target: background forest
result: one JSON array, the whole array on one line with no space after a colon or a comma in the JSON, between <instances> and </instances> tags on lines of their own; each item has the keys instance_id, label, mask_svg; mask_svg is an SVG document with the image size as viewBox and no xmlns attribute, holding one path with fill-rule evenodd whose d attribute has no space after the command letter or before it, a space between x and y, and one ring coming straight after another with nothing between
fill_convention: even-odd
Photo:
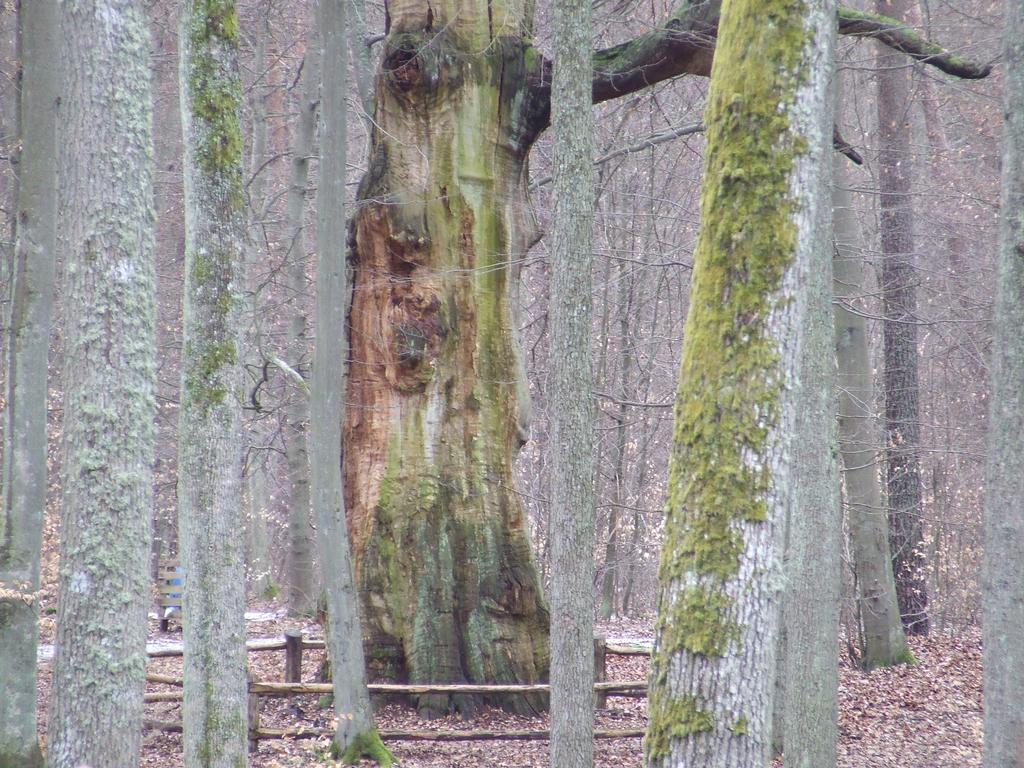
<instances>
[{"instance_id":1,"label":"background forest","mask_svg":"<svg viewBox=\"0 0 1024 768\"><path fill-rule=\"evenodd\" d=\"M839 345L840 436L843 468L840 765L980 766L981 575L995 268L998 253L1003 109L1001 68L980 79L960 79L859 36L837 40L838 100L834 203L837 325L866 342L860 359ZM708 77L684 74L594 106L594 210L590 345L592 363L595 541L592 557L599 633L620 640L649 640L654 634L676 395L700 216ZM322 583L309 456L318 421L310 419L319 230L340 223L318 205L325 178L319 161L323 22L307 0L237 0L243 211L235 217L244 285L238 314L243 334L242 476L237 489L245 528L213 533L243 545L250 638L297 628L322 638L315 616ZM179 1L153 0L144 4L153 45L148 61L153 93L157 380L151 568L179 555L179 471L186 279L186 200L181 102ZM553 435L551 314L553 238L546 236L527 249L509 251L510 297L529 397L529 420L510 484L499 482L525 509L528 536L545 592L557 565L552 554ZM347 165L342 174L347 212L359 211L378 164L371 139L374 123L387 126L374 94L386 23L384 3L348 2ZM41 644L53 645L58 586L63 422L67 358L63 344L76 308L67 301L64 264L58 261L48 376L48 479L39 599ZM27 126L21 122L17 3L0 0L0 291L5 319L12 313L20 155ZM893 15L960 58L985 66L998 61L1002 49L1003 3L996 0L896 0L876 6L854 0L850 7ZM879 546L860 521L887 519L897 595L917 666L863 672L901 658L873 657L880 608L867 550ZM681 5L665 0L594 0L592 47L603 50L651 32ZM455 747L415 745L394 750L406 765L543 764L540 748L472 743ZM528 197L504 202L550 234L555 213L553 130L538 136L528 160ZM307 765L327 748L324 739L263 744L252 765ZM294 716L320 726L331 723L312 697L267 704L263 721L288 728ZM181 738L153 729L143 739L144 765L182 764ZM409 731L427 727L417 717L462 710L445 698L439 710L419 699L419 713L389 703L377 720ZM534 12L533 45L547 58L556 56L554 3L541 1ZM607 728L643 728L644 703L613 699L600 724ZM600 765L640 765L638 738L601 744ZM514 714L466 711L480 728L534 727L521 706ZM609 680L645 679L646 656L609 660ZM430 346L429 331L413 324L400 329L411 360ZM946 736L904 753L909 731L927 731L929 722ZM900 701L921 716L890 733L891 706ZM249 657L252 678L278 679L270 663ZM146 719L175 720L178 703L165 702ZM314 680L321 655L308 652L302 679ZM180 662L159 659L155 672L181 676ZM48 672L43 661L40 715L44 730ZM10 354L0 355L0 379L10 380ZM149 640L166 639L151 615Z\"/></svg>"}]
</instances>

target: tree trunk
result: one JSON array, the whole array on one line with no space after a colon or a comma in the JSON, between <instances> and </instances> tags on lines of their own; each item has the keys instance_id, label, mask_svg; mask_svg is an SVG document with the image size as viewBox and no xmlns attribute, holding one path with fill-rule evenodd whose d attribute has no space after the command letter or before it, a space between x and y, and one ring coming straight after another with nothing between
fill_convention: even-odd
<instances>
[{"instance_id":1,"label":"tree trunk","mask_svg":"<svg viewBox=\"0 0 1024 768\"><path fill-rule=\"evenodd\" d=\"M832 180L830 155L841 160L846 159L834 152L823 154L807 185L814 195L805 199L803 215L810 219L806 244L809 266L800 285L807 298L807 316L802 327L803 347L798 359L796 402L799 406L794 443L794 481L786 531L786 586L784 608L785 640L785 701L775 703L783 709L783 737L786 768L819 768L836 765L838 663L842 518L837 490L839 486L835 390L836 372L832 307L832 277L831 206L828 194ZM835 111L831 83L825 107L829 116ZM821 67L827 80L835 78L832 61ZM825 50L831 57L831 39Z\"/></svg>"},{"instance_id":2,"label":"tree trunk","mask_svg":"<svg viewBox=\"0 0 1024 768\"><path fill-rule=\"evenodd\" d=\"M331 663L336 725L331 751L345 763L355 763L363 756L372 758L384 768L392 765L392 758L377 733L367 691L358 600L346 527L341 466L341 426L345 411L344 382L347 347L345 320L349 307L345 225L347 136L346 0L320 0L317 18L322 33L322 60L326 62L322 83L320 188L317 202L319 251L316 310L317 333L310 405L312 438L311 478L318 547L328 604L326 632Z\"/></svg>"},{"instance_id":3,"label":"tree trunk","mask_svg":"<svg viewBox=\"0 0 1024 768\"><path fill-rule=\"evenodd\" d=\"M531 682L546 679L548 668L548 617L512 477L512 459L526 437L527 397L509 302L510 284L537 232L527 199L527 153L537 133L527 75L540 67L540 57L529 44L530 12L520 3L479 2L393 3L377 88L377 105L369 170L360 187L355 232L349 399L344 429L346 502L362 596L367 642L378 658L398 661L391 671L414 682ZM430 714L472 710L473 699L421 696L420 711ZM503 703L521 712L535 712L544 702L535 696L505 697Z\"/></svg>"},{"instance_id":4,"label":"tree trunk","mask_svg":"<svg viewBox=\"0 0 1024 768\"><path fill-rule=\"evenodd\" d=\"M246 712L247 693L244 610L245 594L242 503L241 371L239 367L241 295L247 225L243 181L244 165L240 121L243 95L238 69L238 21L232 0L190 0L183 5L179 38L185 181L186 242L178 490L182 560L185 570L183 637L185 643L183 724L185 764L207 768L245 766L248 747Z\"/></svg>"},{"instance_id":5,"label":"tree trunk","mask_svg":"<svg viewBox=\"0 0 1024 768\"><path fill-rule=\"evenodd\" d=\"M263 365L262 350L260 284L262 280L260 258L263 250L259 244L264 242L265 171L264 164L267 152L268 124L262 82L256 81L250 90L251 136L250 175L248 183L250 234L246 249L245 276L246 280L245 299L245 368L256 369ZM264 597L272 592L271 563L268 529L268 510L269 502L267 488L268 468L266 459L257 453L267 442L266 430L259 418L252 418L247 425L247 455L243 494L244 502L246 583L251 593ZM255 33L254 59L256 72L263 72L267 65L266 40L269 34L269 8L264 8Z\"/></svg>"},{"instance_id":6,"label":"tree trunk","mask_svg":"<svg viewBox=\"0 0 1024 768\"><path fill-rule=\"evenodd\" d=\"M879 442L872 409L874 398L866 321L862 311L857 311L856 304L868 293L859 227L845 176L847 159L837 155L832 196L834 215L835 248L833 257L835 346L838 363L838 421L850 536L857 585L858 613L863 630L862 665L867 669L911 661L912 657L906 643L897 602L889 547L888 530L877 462Z\"/></svg>"},{"instance_id":7,"label":"tree trunk","mask_svg":"<svg viewBox=\"0 0 1024 768\"><path fill-rule=\"evenodd\" d=\"M66 311L61 548L56 647L48 724L47 762L53 768L78 768L85 765L127 768L138 765L141 740L149 570L156 375L153 247L152 134L148 19L143 1L67 0L61 3L62 58L65 86L62 98L60 196Z\"/></svg>"},{"instance_id":8,"label":"tree trunk","mask_svg":"<svg viewBox=\"0 0 1024 768\"><path fill-rule=\"evenodd\" d=\"M608 537L605 549L604 566L601 588L600 615L606 619L616 614L616 602L622 556L619 542L620 510L624 508L626 493L625 460L628 426L627 398L627 380L630 363L630 320L633 309L634 279L627 272L626 263L621 260L617 267L615 280L618 287L618 318L620 345L618 351L618 391L622 400L613 418L615 424L609 460L612 468L610 506L608 516Z\"/></svg>"},{"instance_id":9,"label":"tree trunk","mask_svg":"<svg viewBox=\"0 0 1024 768\"><path fill-rule=\"evenodd\" d=\"M305 231L306 197L310 159L313 154L320 94L321 64L320 42L313 30L307 47L303 70L303 87L298 106L299 117L293 144L288 197L289 232L287 261L288 289L291 296L293 312L290 324L290 354L293 367L301 374L309 358L308 321L306 299L309 289L306 268L307 261ZM307 429L309 418L309 395L307 390L290 383L286 412L286 455L291 489L288 516L288 602L290 611L298 616L314 612L317 598L317 581L314 560L314 543L311 525L310 472Z\"/></svg>"},{"instance_id":10,"label":"tree trunk","mask_svg":"<svg viewBox=\"0 0 1024 768\"><path fill-rule=\"evenodd\" d=\"M906 633L925 636L929 630L926 564L922 533L922 495L920 473L920 427L918 371L916 283L912 200L911 133L909 122L911 68L888 49L880 46L878 54L879 188L880 194L881 286L885 318L883 327L885 407L887 436L887 481L891 546L897 595ZM907 0L876 0L878 13L903 19Z\"/></svg>"},{"instance_id":11,"label":"tree trunk","mask_svg":"<svg viewBox=\"0 0 1024 768\"><path fill-rule=\"evenodd\" d=\"M662 586L651 675L645 758L651 766L745 768L767 764L769 755L780 574L781 526L795 486L793 443L800 401L797 379L810 310L805 290L810 271L820 265L827 190L822 165L828 161L831 132L828 90L834 40L833 5L823 2L774 2L774 25L764 24L764 2L733 0L721 20L706 113L707 149L698 241L680 377L660 578Z\"/></svg>"},{"instance_id":12,"label":"tree trunk","mask_svg":"<svg viewBox=\"0 0 1024 768\"><path fill-rule=\"evenodd\" d=\"M593 124L591 97L591 0L557 0L554 9L555 24L552 117L554 137L554 177L550 300L550 364L548 392L551 410L550 462L551 468L551 710L550 764L562 768L593 768L594 679L594 585L593 562L595 517L593 431L593 383L590 342L592 331L591 271L594 209Z\"/></svg>"},{"instance_id":13,"label":"tree trunk","mask_svg":"<svg viewBox=\"0 0 1024 768\"><path fill-rule=\"evenodd\" d=\"M9 327L3 476L4 499L0 527L0 768L15 766L34 768L42 765L36 722L38 607L35 597L40 585L40 559L47 484L47 369L55 274L57 171L56 113L60 88L59 65L52 53L58 49L59 15L55 0L40 0L20 6L18 24L21 69L19 127L21 141L12 300Z\"/></svg>"},{"instance_id":14,"label":"tree trunk","mask_svg":"<svg viewBox=\"0 0 1024 768\"><path fill-rule=\"evenodd\" d=\"M985 698L983 765L987 768L1024 767L1024 710L1020 705L1020 694L1024 687L1024 653L1021 648L1024 631L1024 563L1020 560L1024 545L1024 455L1021 451L1021 436L1024 432L1024 311L1024 1L1007 0L1005 24L1005 123L1004 134L1001 245L998 263L992 367L992 392L989 424L983 579L984 694Z\"/></svg>"}]
</instances>

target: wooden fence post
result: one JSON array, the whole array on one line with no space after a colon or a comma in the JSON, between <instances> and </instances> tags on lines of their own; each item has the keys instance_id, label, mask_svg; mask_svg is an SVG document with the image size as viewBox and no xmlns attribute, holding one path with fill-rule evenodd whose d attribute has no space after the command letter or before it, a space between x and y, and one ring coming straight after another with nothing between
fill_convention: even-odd
<instances>
[{"instance_id":1,"label":"wooden fence post","mask_svg":"<svg viewBox=\"0 0 1024 768\"><path fill-rule=\"evenodd\" d=\"M301 682L302 672L302 661L303 641L302 632L295 630L287 630L285 634L285 668L284 681L288 683L297 683Z\"/></svg>"},{"instance_id":2,"label":"wooden fence post","mask_svg":"<svg viewBox=\"0 0 1024 768\"><path fill-rule=\"evenodd\" d=\"M596 683L607 681L606 654L607 656L607 643L604 637L599 636L594 639L594 675ZM596 695L596 705L597 709L605 709L607 705L607 694L599 691Z\"/></svg>"},{"instance_id":3,"label":"wooden fence post","mask_svg":"<svg viewBox=\"0 0 1024 768\"><path fill-rule=\"evenodd\" d=\"M248 709L247 714L248 722L249 744L249 754L257 754L259 747L258 731L260 727L260 696L250 692L248 699ZM248 684L251 690L252 678L251 673L247 673Z\"/></svg>"}]
</instances>

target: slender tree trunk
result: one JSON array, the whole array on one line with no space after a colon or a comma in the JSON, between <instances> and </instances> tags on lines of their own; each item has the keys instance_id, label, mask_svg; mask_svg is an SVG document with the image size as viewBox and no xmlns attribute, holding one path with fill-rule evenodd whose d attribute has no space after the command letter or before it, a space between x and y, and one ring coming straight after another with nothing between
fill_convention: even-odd
<instances>
[{"instance_id":1,"label":"slender tree trunk","mask_svg":"<svg viewBox=\"0 0 1024 768\"><path fill-rule=\"evenodd\" d=\"M19 90L17 86L17 67L20 60L19 21L16 17L9 23L3 22L4 15L8 13L13 17L17 12L17 7L0 6L0 60L5 64L0 73L13 87L0 88L0 153L5 158L8 165L0 175L0 204L3 210L3 235L0 239L0 301L2 305L0 317L9 318L13 286L14 255L16 236L16 214L18 194L18 169L20 154L20 139L19 132L21 105ZM9 356L7 349L8 339L6 334L0 334L0 374L6 382L6 367ZM0 420L0 429L6 426Z\"/></svg>"},{"instance_id":2,"label":"slender tree trunk","mask_svg":"<svg viewBox=\"0 0 1024 768\"><path fill-rule=\"evenodd\" d=\"M313 154L320 94L321 64L322 53L316 31L311 31L303 69L304 85L298 107L299 117L293 144L288 200L288 213L290 232L287 263L288 288L293 304L293 314L290 323L290 352L293 367L301 373L309 358L308 318L306 305L309 288L306 270L307 261L305 231L306 197L310 159ZM302 387L291 386L286 411L286 453L291 490L288 520L289 539L288 570L289 608L293 614L309 614L315 609L317 584L314 560L314 543L311 525L310 478L307 427L309 420L309 393Z\"/></svg>"},{"instance_id":3,"label":"slender tree trunk","mask_svg":"<svg viewBox=\"0 0 1024 768\"><path fill-rule=\"evenodd\" d=\"M835 248L833 257L835 345L838 367L839 434L851 545L858 590L858 612L863 630L862 664L867 669L910 661L912 657L906 643L897 601L890 554L887 523L877 461L879 443L872 406L874 402L873 383L865 316L856 309L856 302L868 293L859 227L846 177L847 158L837 155L835 159L835 179L832 192L834 216Z\"/></svg>"},{"instance_id":4,"label":"slender tree trunk","mask_svg":"<svg viewBox=\"0 0 1024 768\"><path fill-rule=\"evenodd\" d=\"M920 429L918 372L916 274L913 264L915 239L913 227L911 133L909 122L911 65L881 45L877 56L879 143L880 238L882 255L881 286L886 321L883 326L885 407L887 435L887 482L892 556L897 595L906 633L925 636L929 630L926 564L922 533L922 494L920 474ZM907 0L876 0L877 11L890 17L905 18Z\"/></svg>"},{"instance_id":5,"label":"slender tree trunk","mask_svg":"<svg viewBox=\"0 0 1024 768\"><path fill-rule=\"evenodd\" d=\"M352 566L342 489L341 457L341 426L345 411L344 390L345 362L349 350L344 328L350 301L345 225L347 136L346 96L348 91L345 0L320 0L318 18L322 36L323 81L322 85L320 186L317 201L319 258L317 272L316 327L317 331L310 407L312 437L311 476L318 548L328 603L327 639L332 667L336 729L331 751L346 763L354 763L366 755L385 768L393 762L377 733L367 691L358 598Z\"/></svg>"},{"instance_id":6,"label":"slender tree trunk","mask_svg":"<svg viewBox=\"0 0 1024 768\"><path fill-rule=\"evenodd\" d=\"M268 532L268 514L267 469L261 462L249 465L248 475L245 479L244 499L245 507L245 548L246 582L251 592L264 598L272 593L272 565Z\"/></svg>"},{"instance_id":7,"label":"slender tree trunk","mask_svg":"<svg viewBox=\"0 0 1024 768\"><path fill-rule=\"evenodd\" d=\"M620 345L618 351L618 369L619 395L622 401L617 410L610 460L612 469L610 506L608 518L608 538L605 550L605 567L601 588L600 616L607 619L616 613L616 602L622 555L619 541L620 513L625 501L625 460L628 426L627 405L627 381L630 359L629 340L629 322L633 307L634 279L629 276L624 261L617 268L619 328Z\"/></svg>"},{"instance_id":8,"label":"slender tree trunk","mask_svg":"<svg viewBox=\"0 0 1024 768\"><path fill-rule=\"evenodd\" d=\"M769 756L780 574L780 532L796 483L793 443L801 401L797 378L812 306L805 290L812 270L821 267L827 196L826 173L831 138L829 89L835 32L834 5L826 2L772 2L773 25L764 24L764 1L734 0L726 5L719 27L706 117L707 149L698 242L676 408L676 421L660 578L662 586L651 675L645 756L650 766L744 768L765 765Z\"/></svg>"},{"instance_id":9,"label":"slender tree trunk","mask_svg":"<svg viewBox=\"0 0 1024 768\"><path fill-rule=\"evenodd\" d=\"M0 768L42 766L36 723L38 607L36 594L40 585L40 557L47 484L47 369L55 274L57 171L57 99L60 92L59 62L52 53L58 49L59 15L56 0L39 0L21 5L19 13L21 147L12 300L9 328L3 478L4 499L0 527Z\"/></svg>"},{"instance_id":10,"label":"slender tree trunk","mask_svg":"<svg viewBox=\"0 0 1024 768\"><path fill-rule=\"evenodd\" d=\"M61 3L62 58L65 86L62 98L60 196L66 311L61 546L57 634L48 726L47 763L52 768L79 768L84 765L126 768L138 765L141 739L152 510L152 466L154 445L155 325L153 248L152 137L148 18L141 0L67 0Z\"/></svg>"},{"instance_id":11,"label":"slender tree trunk","mask_svg":"<svg viewBox=\"0 0 1024 768\"><path fill-rule=\"evenodd\" d=\"M265 84L258 79L252 86L250 101L252 124L249 194L250 237L246 246L245 356L248 367L262 367L261 299L260 295L262 243L267 242L264 235L266 162L268 129L264 92ZM250 454L247 458L244 495L246 539L245 556L247 585L256 595L267 596L272 584L268 524L267 461L262 457L253 455L253 451L262 449L266 443L265 430L260 419L255 418L249 421L247 443ZM266 65L266 41L269 34L269 8L263 8L256 35L254 54L256 72L262 73Z\"/></svg>"},{"instance_id":12,"label":"slender tree trunk","mask_svg":"<svg viewBox=\"0 0 1024 768\"><path fill-rule=\"evenodd\" d=\"M350 49L355 83L361 109L360 117L368 124L373 115L374 100L373 87L373 71L370 54L371 50L367 38L366 7L365 0L348 0L348 26Z\"/></svg>"},{"instance_id":13,"label":"slender tree trunk","mask_svg":"<svg viewBox=\"0 0 1024 768\"><path fill-rule=\"evenodd\" d=\"M796 423L792 496L786 533L785 662L786 691L782 708L786 768L819 768L836 765L838 662L837 656L840 609L840 593L842 516L837 491L839 486L835 388L836 374L832 304L832 208L828 195L832 180L830 157L846 159L834 152L817 157L819 165L807 182L814 195L805 199L802 216L808 217L807 231L808 267L802 286L808 300L797 377L799 411ZM821 68L830 88L824 107L828 115L834 113L833 65L831 60ZM824 52L831 57L833 40L829 40Z\"/></svg>"},{"instance_id":14,"label":"slender tree trunk","mask_svg":"<svg viewBox=\"0 0 1024 768\"><path fill-rule=\"evenodd\" d=\"M1024 304L1024 1L1007 0L1005 23L1004 133L1001 244L998 265L992 367L992 394L989 424L983 578L984 693L985 697L983 765L987 768L1019 768L1024 765L1024 712L1019 703L1024 685L1024 601L1024 563L1020 560L1024 545L1024 455L1021 450L1021 437L1024 433Z\"/></svg>"},{"instance_id":15,"label":"slender tree trunk","mask_svg":"<svg viewBox=\"0 0 1024 768\"><path fill-rule=\"evenodd\" d=\"M149 3L150 29L154 31L152 65L154 113L160 117L154 124L154 163L159 171L154 181L156 216L154 256L157 274L164 277L157 281L157 355L158 361L154 512L154 540L151 556L151 573L155 575L159 557L179 557L176 493L178 417L179 413L182 258L184 250L184 226L182 205L183 181L181 175L181 158L183 154L180 113L177 7L162 3Z\"/></svg>"},{"instance_id":16,"label":"slender tree trunk","mask_svg":"<svg viewBox=\"0 0 1024 768\"><path fill-rule=\"evenodd\" d=\"M244 166L240 119L243 95L238 69L238 22L233 0L189 0L183 4L179 39L185 182L186 242L178 492L182 559L185 571L183 636L185 644L183 721L185 764L205 768L245 766L248 748L246 710L247 695L244 608L245 597L242 504L241 378L239 364L241 294L247 225L243 181Z\"/></svg>"},{"instance_id":17,"label":"slender tree trunk","mask_svg":"<svg viewBox=\"0 0 1024 768\"><path fill-rule=\"evenodd\" d=\"M591 0L557 0L554 10L555 25L552 118L554 137L554 177L550 301L550 345L549 398L552 416L550 437L552 569L551 596L551 724L550 765L562 768L589 768L593 766L594 674L594 588L593 559L595 523L591 338L592 330L591 271L594 209L593 122L591 103Z\"/></svg>"},{"instance_id":18,"label":"slender tree trunk","mask_svg":"<svg viewBox=\"0 0 1024 768\"><path fill-rule=\"evenodd\" d=\"M346 501L368 644L378 662L397 661L391 672L415 681L534 681L546 678L548 667L548 616L512 476L512 457L525 438L527 398L510 305L510 281L537 232L527 200L527 154L538 128L527 74L536 74L542 60L528 42L532 4L446 1L388 4L390 24L377 83L377 104L369 170L362 183L356 217L348 399L359 407L347 409L344 429ZM429 715L474 708L475 697L421 696L419 709ZM504 705L529 713L543 706L540 696L506 696Z\"/></svg>"}]
</instances>

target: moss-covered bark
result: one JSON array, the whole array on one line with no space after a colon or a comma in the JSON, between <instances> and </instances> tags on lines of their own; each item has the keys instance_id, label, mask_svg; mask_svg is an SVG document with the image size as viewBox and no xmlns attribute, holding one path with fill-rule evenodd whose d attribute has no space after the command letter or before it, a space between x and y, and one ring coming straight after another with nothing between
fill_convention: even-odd
<instances>
[{"instance_id":1,"label":"moss-covered bark","mask_svg":"<svg viewBox=\"0 0 1024 768\"><path fill-rule=\"evenodd\" d=\"M791 438L794 428L796 371L807 306L797 288L809 264L819 223L812 200L823 192L819 171L828 135L823 118L830 51L824 3L798 0L734 0L723 7L706 117L708 141L698 242L680 378L660 579L662 586L651 675L646 758L654 766L749 766L766 764L770 730L778 595L782 588L777 537L791 494Z\"/></svg>"},{"instance_id":2,"label":"moss-covered bark","mask_svg":"<svg viewBox=\"0 0 1024 768\"><path fill-rule=\"evenodd\" d=\"M525 87L527 68L540 62L524 35L530 18L522 3L395 4L377 85L377 108L370 169L362 183L355 227L349 402L344 434L346 500L362 596L365 630L374 653L398 662L394 672L414 681L533 681L547 678L547 614L524 526L522 509L512 487L512 460L525 435L526 399L509 298L510 281L537 232L526 200L526 156L534 137L530 129L531 97ZM432 714L473 708L472 699L421 698L421 709ZM515 696L502 702L524 712L541 707L542 700Z\"/></svg>"},{"instance_id":3,"label":"moss-covered bark","mask_svg":"<svg viewBox=\"0 0 1024 768\"><path fill-rule=\"evenodd\" d=\"M189 0L183 4L179 39L182 113L185 151L184 171L186 236L181 399L178 448L178 499L182 562L185 568L183 635L188 650L184 662L183 742L186 765L204 768L237 768L246 764L247 750L243 538L241 465L242 457L239 350L241 341L239 288L242 284L247 224L242 181L244 168L240 124L243 93L238 69L239 32L234 0Z\"/></svg>"}]
</instances>

